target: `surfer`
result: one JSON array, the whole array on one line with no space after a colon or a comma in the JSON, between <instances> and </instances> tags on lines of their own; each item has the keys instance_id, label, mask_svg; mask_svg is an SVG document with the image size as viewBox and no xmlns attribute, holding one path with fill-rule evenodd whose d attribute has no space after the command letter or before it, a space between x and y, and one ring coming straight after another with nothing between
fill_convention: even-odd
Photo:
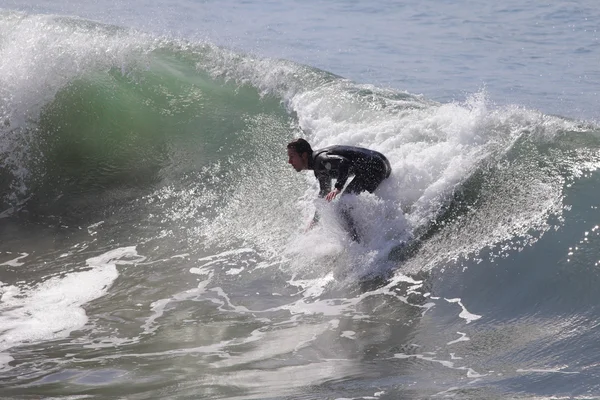
<instances>
[{"instance_id":1,"label":"surfer","mask_svg":"<svg viewBox=\"0 0 600 400\"><path fill-rule=\"evenodd\" d=\"M351 146L335 145L313 151L312 147L306 140L299 138L287 144L288 162L298 172L305 170L313 170L320 186L319 197L324 198L329 202L336 198L341 192L343 196L349 194L358 194L365 191L373 193L384 179L388 178L391 172L390 163L384 155L378 152L364 148ZM359 236L349 211L348 207L342 207L341 214L345 222L348 231L352 240L359 241ZM318 222L319 217L316 213L308 229ZM350 175L355 176L343 191ZM332 190L331 185L332 178L337 180Z\"/></svg>"}]
</instances>

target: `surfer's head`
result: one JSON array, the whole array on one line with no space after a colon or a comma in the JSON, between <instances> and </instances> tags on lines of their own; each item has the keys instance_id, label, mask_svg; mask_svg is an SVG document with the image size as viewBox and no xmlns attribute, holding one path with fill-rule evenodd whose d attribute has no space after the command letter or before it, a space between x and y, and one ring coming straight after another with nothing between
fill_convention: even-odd
<instances>
[{"instance_id":1,"label":"surfer's head","mask_svg":"<svg viewBox=\"0 0 600 400\"><path fill-rule=\"evenodd\" d=\"M299 172L303 170L308 169L309 165L309 161L312 157L313 151L310 144L306 140L299 138L287 144L288 163L292 165L295 170Z\"/></svg>"}]
</instances>

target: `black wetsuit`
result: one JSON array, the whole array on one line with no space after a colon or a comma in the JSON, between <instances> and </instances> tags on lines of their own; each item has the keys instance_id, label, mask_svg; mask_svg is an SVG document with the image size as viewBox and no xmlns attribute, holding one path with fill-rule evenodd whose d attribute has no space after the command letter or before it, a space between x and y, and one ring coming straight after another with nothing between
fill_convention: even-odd
<instances>
[{"instance_id":1,"label":"black wetsuit","mask_svg":"<svg viewBox=\"0 0 600 400\"><path fill-rule=\"evenodd\" d=\"M364 148L349 146L332 146L313 151L313 155L309 160L309 169L312 169L320 185L319 197L325 197L331 190L331 179L336 179L335 188L342 191L349 177L354 175L353 179L343 192L342 196L349 194L358 194L364 191L373 192L391 173L390 163L384 155L378 152ZM346 228L353 240L359 241L359 237L354 223L347 208L341 208L341 214L346 223ZM316 213L314 220L319 220Z\"/></svg>"},{"instance_id":2,"label":"black wetsuit","mask_svg":"<svg viewBox=\"0 0 600 400\"><path fill-rule=\"evenodd\" d=\"M319 196L324 198L331 190L331 179L336 179L335 188L341 191L344 187L349 176L354 175L353 179L344 192L344 194L352 193L357 194L364 191L373 192L383 180L390 176L391 170L390 163L384 155L378 152L364 148L349 146L332 146L313 151L312 157L309 161L309 169L313 169L320 186Z\"/></svg>"}]
</instances>

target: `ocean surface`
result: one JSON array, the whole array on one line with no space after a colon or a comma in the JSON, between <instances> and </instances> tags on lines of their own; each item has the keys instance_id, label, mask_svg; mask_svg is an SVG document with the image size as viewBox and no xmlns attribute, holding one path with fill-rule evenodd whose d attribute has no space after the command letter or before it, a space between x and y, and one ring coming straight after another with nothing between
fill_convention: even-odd
<instances>
[{"instance_id":1,"label":"ocean surface","mask_svg":"<svg viewBox=\"0 0 600 400\"><path fill-rule=\"evenodd\" d=\"M588 0L554 2L428 0L420 2L331 0L275 1L60 1L0 0L0 399L282 399L600 399L600 52L598 3ZM394 171L376 192L327 203L317 198L318 186L311 172L296 173L287 163L286 144L295 137L306 137L316 148L334 144L359 145L385 153ZM343 202L349 202L363 240L352 242L336 217ZM305 231L316 209L322 215L318 227Z\"/></svg>"}]
</instances>

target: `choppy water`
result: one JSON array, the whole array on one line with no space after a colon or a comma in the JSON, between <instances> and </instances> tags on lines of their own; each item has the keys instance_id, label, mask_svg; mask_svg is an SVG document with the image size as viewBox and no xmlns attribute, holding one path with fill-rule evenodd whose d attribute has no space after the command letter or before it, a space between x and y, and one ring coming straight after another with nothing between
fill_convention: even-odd
<instances>
[{"instance_id":1,"label":"choppy water","mask_svg":"<svg viewBox=\"0 0 600 400\"><path fill-rule=\"evenodd\" d=\"M92 5L0 2L0 285L0 396L6 398L66 397L77 398L380 399L448 397L461 398L599 397L597 344L599 239L597 194L599 151L596 8L587 1L542 5L425 2L421 4L308 2L290 4L241 2L130 5L105 1ZM317 147L333 144L361 145L383 152L390 160L394 172L375 194L354 197L354 214L366 239L360 244L349 241L332 207L314 199L318 188L311 174L296 174L286 162L285 144L303 134ZM315 209L321 210L322 223L308 234L303 231Z\"/></svg>"}]
</instances>

